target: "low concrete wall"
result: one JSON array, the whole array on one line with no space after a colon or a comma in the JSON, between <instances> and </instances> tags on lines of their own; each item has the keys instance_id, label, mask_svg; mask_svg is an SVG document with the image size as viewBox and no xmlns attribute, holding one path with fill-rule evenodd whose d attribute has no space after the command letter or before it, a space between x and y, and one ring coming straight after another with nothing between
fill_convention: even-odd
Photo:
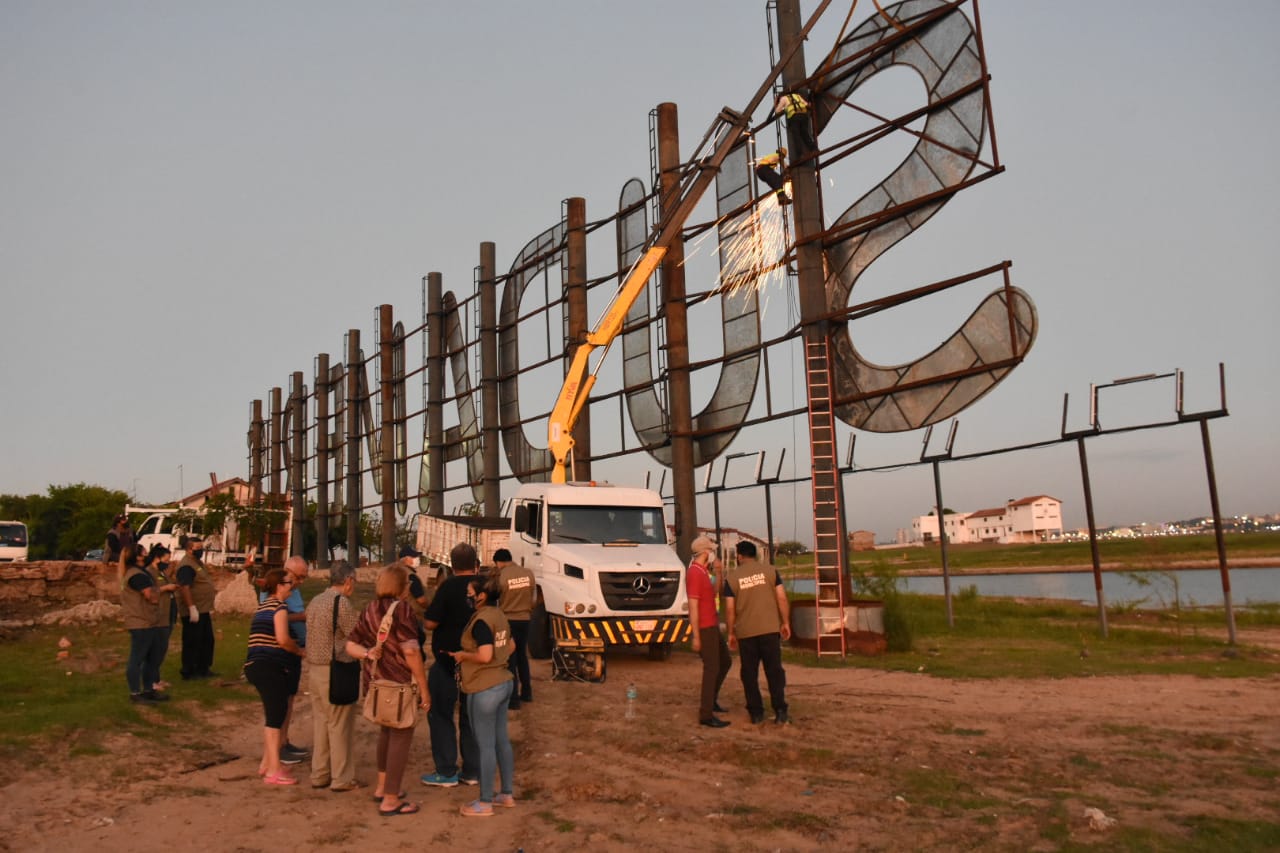
<instances>
[{"instance_id":1,"label":"low concrete wall","mask_svg":"<svg viewBox=\"0 0 1280 853\"><path fill-rule=\"evenodd\" d=\"M0 563L0 620L32 619L53 611L63 610L97 600L105 600L118 604L121 597L116 566L98 562L60 561ZM239 573L211 567L210 572L218 591L226 588Z\"/></svg>"}]
</instances>

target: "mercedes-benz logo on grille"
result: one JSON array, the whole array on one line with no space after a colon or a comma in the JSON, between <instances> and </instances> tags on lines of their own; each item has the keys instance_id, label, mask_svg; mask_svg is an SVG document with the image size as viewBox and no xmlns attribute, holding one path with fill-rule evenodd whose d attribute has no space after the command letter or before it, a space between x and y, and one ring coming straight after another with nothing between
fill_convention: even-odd
<instances>
[{"instance_id":1,"label":"mercedes-benz logo on grille","mask_svg":"<svg viewBox=\"0 0 1280 853\"><path fill-rule=\"evenodd\" d=\"M651 583L649 579L643 575L635 578L632 584L633 590L640 595L647 595L651 589Z\"/></svg>"}]
</instances>

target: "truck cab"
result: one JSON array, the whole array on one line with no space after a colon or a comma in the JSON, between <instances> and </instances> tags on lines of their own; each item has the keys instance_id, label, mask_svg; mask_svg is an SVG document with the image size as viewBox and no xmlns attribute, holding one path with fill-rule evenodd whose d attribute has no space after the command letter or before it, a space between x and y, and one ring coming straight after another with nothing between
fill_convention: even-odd
<instances>
[{"instance_id":1,"label":"truck cab","mask_svg":"<svg viewBox=\"0 0 1280 853\"><path fill-rule=\"evenodd\" d=\"M12 521L0 521L0 562L23 562L28 560L29 552L29 544L28 531L24 522L14 520Z\"/></svg>"},{"instance_id":2,"label":"truck cab","mask_svg":"<svg viewBox=\"0 0 1280 853\"><path fill-rule=\"evenodd\" d=\"M552 650L584 656L588 677L603 678L603 651L607 645L647 645L652 658L662 659L669 655L671 644L688 638L688 604L683 581L684 566L669 542L662 500L655 491L609 485L604 482L523 485L511 503L511 532L507 545L515 562L533 570L539 589L530 627L529 650L533 657L549 658Z\"/></svg>"}]
</instances>

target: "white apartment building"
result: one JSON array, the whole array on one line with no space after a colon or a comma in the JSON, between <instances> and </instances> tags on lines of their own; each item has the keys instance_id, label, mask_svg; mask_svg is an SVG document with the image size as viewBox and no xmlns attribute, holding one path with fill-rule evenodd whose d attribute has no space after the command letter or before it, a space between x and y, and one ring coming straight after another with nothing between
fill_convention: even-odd
<instances>
[{"instance_id":1,"label":"white apartment building","mask_svg":"<svg viewBox=\"0 0 1280 853\"><path fill-rule=\"evenodd\" d=\"M1004 506L961 513L947 513L943 520L948 541L959 544L980 542L1015 543L1041 542L1062 536L1061 501L1051 496L1038 495L1009 501ZM938 520L934 514L913 518L911 533L912 542L932 542L938 539Z\"/></svg>"}]
</instances>

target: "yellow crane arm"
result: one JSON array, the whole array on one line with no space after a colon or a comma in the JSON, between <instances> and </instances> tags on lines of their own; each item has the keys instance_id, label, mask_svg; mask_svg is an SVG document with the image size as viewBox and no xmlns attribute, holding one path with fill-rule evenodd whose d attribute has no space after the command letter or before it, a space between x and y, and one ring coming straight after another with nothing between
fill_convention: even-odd
<instances>
[{"instance_id":1,"label":"yellow crane arm","mask_svg":"<svg viewBox=\"0 0 1280 853\"><path fill-rule=\"evenodd\" d=\"M589 356L599 347L608 348L620 331L628 312L667 253L667 247L658 245L648 249L629 273L595 328L576 349L555 404L550 414L548 430L549 447L553 456L552 483L563 483L567 481L566 461L574 445L572 431L595 383L595 373L588 374Z\"/></svg>"}]
</instances>

